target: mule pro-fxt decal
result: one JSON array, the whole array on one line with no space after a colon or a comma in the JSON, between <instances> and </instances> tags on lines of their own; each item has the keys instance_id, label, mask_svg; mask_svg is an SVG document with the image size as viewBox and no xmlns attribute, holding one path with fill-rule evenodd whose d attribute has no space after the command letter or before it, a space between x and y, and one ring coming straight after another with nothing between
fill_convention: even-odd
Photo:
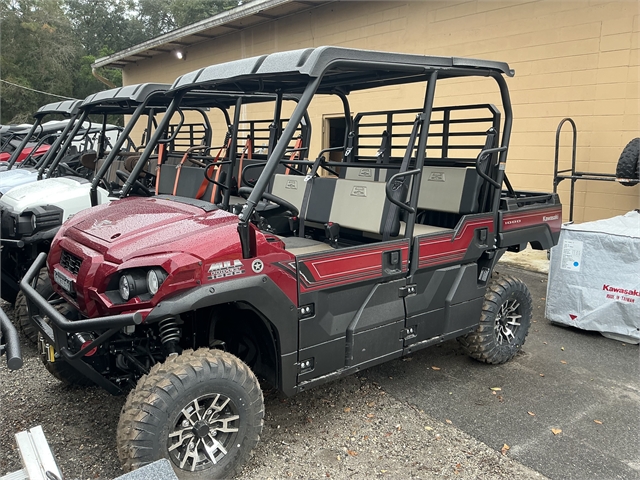
<instances>
[{"instance_id":1,"label":"mule pro-fxt decal","mask_svg":"<svg viewBox=\"0 0 640 480\"><path fill-rule=\"evenodd\" d=\"M208 279L211 280L240 275L245 273L244 267L242 263L239 259L235 259L237 260L232 260L214 263L209 267L208 272Z\"/></svg>"}]
</instances>

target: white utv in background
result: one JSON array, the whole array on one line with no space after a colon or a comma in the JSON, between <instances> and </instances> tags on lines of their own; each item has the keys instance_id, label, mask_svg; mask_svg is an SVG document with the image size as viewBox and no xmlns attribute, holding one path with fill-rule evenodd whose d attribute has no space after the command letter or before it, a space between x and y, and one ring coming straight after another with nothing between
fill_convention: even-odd
<instances>
[{"instance_id":1,"label":"white utv in background","mask_svg":"<svg viewBox=\"0 0 640 480\"><path fill-rule=\"evenodd\" d=\"M100 185L95 191L96 204L104 204L111 200L110 194L117 186L114 169L110 169L116 158L121 159L116 165L122 165L125 157L136 161L138 155L129 135L141 115L147 113L154 100L163 111L165 105L164 93L169 86L162 84L142 84L113 89L97 93L88 97L77 107L72 127L66 130L50 149L55 158L50 158L33 174L37 177L46 174L46 179L12 188L0 198L1 278L1 294L3 299L16 305L16 320L26 319L26 307L18 285L27 267L39 253L48 251L51 241L64 221L78 212L92 206L90 195L92 177L98 178ZM75 150L74 143L90 116L102 115L102 122L97 141L98 149L85 151L79 156L76 168L65 162L68 157L67 152ZM107 116L120 114L133 115L107 155L106 147L109 142ZM150 113L147 127L153 124ZM35 341L37 337L30 338Z\"/></svg>"},{"instance_id":2,"label":"white utv in background","mask_svg":"<svg viewBox=\"0 0 640 480\"><path fill-rule=\"evenodd\" d=\"M62 140L74 126L81 101L75 100L51 103L43 106L34 114L35 122L27 132L23 132L20 140L13 150L8 160L0 163L0 196L16 186L33 182L40 178L60 147ZM54 115L63 117L67 120L43 123L45 119ZM52 143L45 154L35 155L42 152L44 143ZM22 157L23 150L31 148L29 155L21 161L17 161ZM17 136L11 140L18 141Z\"/></svg>"}]
</instances>

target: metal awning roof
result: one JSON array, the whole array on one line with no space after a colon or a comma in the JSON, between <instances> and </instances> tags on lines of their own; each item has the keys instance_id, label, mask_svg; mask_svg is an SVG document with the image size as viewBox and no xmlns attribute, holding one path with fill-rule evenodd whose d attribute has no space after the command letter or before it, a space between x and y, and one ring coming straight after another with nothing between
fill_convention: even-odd
<instances>
[{"instance_id":1,"label":"metal awning roof","mask_svg":"<svg viewBox=\"0 0 640 480\"><path fill-rule=\"evenodd\" d=\"M346 91L351 91L389 85L413 82L426 79L431 71L437 70L439 78L446 78L471 75L515 75L506 62L456 57L428 56L327 46L274 53L212 65L183 75L174 82L170 90L209 88L230 91L259 92L274 92L281 90L290 93L300 93L305 89L311 78L323 77L318 92L331 92L336 88Z\"/></svg>"},{"instance_id":2,"label":"metal awning roof","mask_svg":"<svg viewBox=\"0 0 640 480\"><path fill-rule=\"evenodd\" d=\"M188 26L181 28L108 56L97 59L92 66L96 68L104 67L121 68L133 63L194 45L279 19L318 7L325 4L332 3L337 0L254 0L245 4Z\"/></svg>"}]
</instances>

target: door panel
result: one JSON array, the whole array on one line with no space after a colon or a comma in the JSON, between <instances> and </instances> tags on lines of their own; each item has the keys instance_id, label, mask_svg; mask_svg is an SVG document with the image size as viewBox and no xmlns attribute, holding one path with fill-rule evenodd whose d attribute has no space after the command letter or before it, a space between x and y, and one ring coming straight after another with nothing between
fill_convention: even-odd
<instances>
[{"instance_id":1,"label":"door panel","mask_svg":"<svg viewBox=\"0 0 640 480\"><path fill-rule=\"evenodd\" d=\"M313 371L304 371L299 376L299 381L312 379L351 365L364 362L395 351L401 351L402 345L399 333L390 337L390 332L400 331L404 326L405 311L403 298L399 294L400 288L406 285L405 277L408 271L409 240L403 239L298 256L296 260L298 278L300 307L312 306L313 315L308 318L302 318L299 323L300 362L310 360L313 364ZM373 348L364 342L372 341ZM348 351L352 353L345 362ZM363 336L362 332L371 332ZM388 330L382 327L391 326Z\"/></svg>"}]
</instances>

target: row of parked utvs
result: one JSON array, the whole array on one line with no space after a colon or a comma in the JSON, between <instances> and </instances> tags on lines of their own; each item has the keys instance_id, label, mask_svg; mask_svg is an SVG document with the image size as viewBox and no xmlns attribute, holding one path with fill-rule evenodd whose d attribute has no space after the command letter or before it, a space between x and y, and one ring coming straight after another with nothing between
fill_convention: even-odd
<instances>
[{"instance_id":1,"label":"row of parked utvs","mask_svg":"<svg viewBox=\"0 0 640 480\"><path fill-rule=\"evenodd\" d=\"M46 179L13 189L2 196L2 298L15 304L17 327L37 344L45 368L62 382L99 386L114 394L128 394L117 429L117 453L126 472L167 457L179 478L226 478L239 470L257 443L263 426L263 388L290 395L456 337L472 358L491 364L505 363L517 354L526 338L532 314L532 299L522 280L493 275L495 264L506 250L549 249L557 243L562 217L557 195L515 191L504 173L513 118L506 78L515 74L504 62L414 55L325 47L270 54L211 66L181 76L172 85L142 84L101 92L80 103L73 115L75 127L92 115L127 114L129 119L113 147L80 153L79 163L90 175L59 169L76 127L61 136ZM317 115L321 97L338 98L347 125L339 146L310 150L311 127L307 111L312 101ZM500 106L481 103L433 105L440 84L459 85L461 79L483 81L498 93ZM396 110L353 112L349 94L364 92L373 100L393 93L386 87L413 88L415 104ZM270 118L251 119L247 112L269 110ZM144 131L142 143L131 140L133 128Z\"/></svg>"}]
</instances>

